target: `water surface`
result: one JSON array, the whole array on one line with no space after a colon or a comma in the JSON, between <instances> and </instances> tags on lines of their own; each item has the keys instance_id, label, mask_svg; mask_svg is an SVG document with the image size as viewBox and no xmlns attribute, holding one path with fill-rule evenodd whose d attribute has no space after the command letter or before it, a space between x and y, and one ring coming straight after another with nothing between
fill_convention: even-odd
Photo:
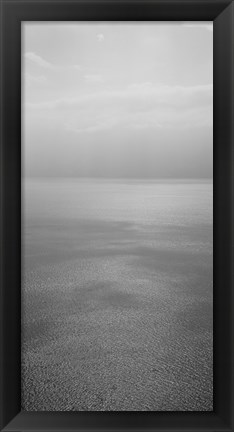
<instances>
[{"instance_id":1,"label":"water surface","mask_svg":"<svg viewBox=\"0 0 234 432\"><path fill-rule=\"evenodd\" d=\"M213 409L212 367L212 295L213 291L212 278L212 184L206 181L165 181L44 179L25 181L23 189L23 277L22 300L22 408L29 411L96 410L208 411Z\"/></svg>"}]
</instances>

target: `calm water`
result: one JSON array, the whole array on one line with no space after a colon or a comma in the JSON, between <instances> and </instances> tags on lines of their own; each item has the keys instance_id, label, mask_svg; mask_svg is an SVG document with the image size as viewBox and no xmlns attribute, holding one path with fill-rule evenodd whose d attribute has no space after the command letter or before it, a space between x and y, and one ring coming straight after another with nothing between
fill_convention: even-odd
<instances>
[{"instance_id":1,"label":"calm water","mask_svg":"<svg viewBox=\"0 0 234 432\"><path fill-rule=\"evenodd\" d=\"M212 183L187 181L180 182L75 180L61 180L27 181L23 187L24 205L22 316L22 409L29 410L208 410L213 410L212 368L213 364L212 331L212 230Z\"/></svg>"}]
</instances>

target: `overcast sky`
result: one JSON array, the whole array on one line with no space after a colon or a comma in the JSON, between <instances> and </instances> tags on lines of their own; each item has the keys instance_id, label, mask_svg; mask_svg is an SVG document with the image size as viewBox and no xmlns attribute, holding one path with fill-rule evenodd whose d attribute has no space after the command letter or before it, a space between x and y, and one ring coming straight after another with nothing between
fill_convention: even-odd
<instances>
[{"instance_id":1,"label":"overcast sky","mask_svg":"<svg viewBox=\"0 0 234 432\"><path fill-rule=\"evenodd\" d=\"M213 90L213 23L186 22L170 23L77 23L27 23L23 24L22 67L23 101L23 144L24 172L26 176L66 176L160 178L164 177L189 178L212 178L213 138L212 134Z\"/></svg>"}]
</instances>

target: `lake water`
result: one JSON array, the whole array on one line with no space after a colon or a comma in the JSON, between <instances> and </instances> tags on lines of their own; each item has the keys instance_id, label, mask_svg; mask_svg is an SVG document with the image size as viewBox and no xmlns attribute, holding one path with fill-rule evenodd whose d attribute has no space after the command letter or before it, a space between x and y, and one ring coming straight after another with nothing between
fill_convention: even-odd
<instances>
[{"instance_id":1,"label":"lake water","mask_svg":"<svg viewBox=\"0 0 234 432\"><path fill-rule=\"evenodd\" d=\"M213 409L213 329L212 325L213 313L213 242L212 238L213 186L209 181L163 181L46 179L25 181L23 187L23 275L22 298L22 409L32 411L90 410L127 411L200 411Z\"/></svg>"}]
</instances>

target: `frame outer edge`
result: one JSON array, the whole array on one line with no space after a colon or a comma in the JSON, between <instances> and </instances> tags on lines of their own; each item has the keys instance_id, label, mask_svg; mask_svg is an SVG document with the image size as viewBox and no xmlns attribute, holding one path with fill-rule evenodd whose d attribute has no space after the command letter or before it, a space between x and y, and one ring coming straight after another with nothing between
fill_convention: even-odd
<instances>
[{"instance_id":1,"label":"frame outer edge","mask_svg":"<svg viewBox=\"0 0 234 432\"><path fill-rule=\"evenodd\" d=\"M2 96L3 84L3 76L2 69L3 61L2 62L3 53L3 5L1 0L0 1L0 51L1 55L0 60L0 289L0 315L1 319L0 324L0 430L2 429L4 420L4 412L3 377L3 323L2 319L3 315L3 243L2 239L3 229L3 135L2 131L3 119L3 100Z\"/></svg>"},{"instance_id":2,"label":"frame outer edge","mask_svg":"<svg viewBox=\"0 0 234 432\"><path fill-rule=\"evenodd\" d=\"M0 156L1 158L1 170L0 175L1 199L0 204L1 208L0 221L0 271L1 285L3 281L3 242L2 238L3 230L3 206L5 199L5 193L3 190L4 186L3 147L3 135L2 131L3 121L3 68L1 60L0 72L1 76L0 77L1 81L0 85L1 99L1 116L0 120L1 140ZM231 185L230 189L231 195L230 197L231 201L231 219L233 222L234 211L234 198L233 194L234 190L234 158L233 135L234 129L233 122L232 120L231 135L231 173ZM232 53L231 66L232 70L231 105L231 115L233 120L234 108L234 85L233 81L234 63L234 57L233 53L234 45L233 37L234 15L234 4L233 1L226 7L229 8L230 6L232 26ZM3 342L2 344L3 336L3 331L2 318L1 321L1 332L0 336L1 350L0 368L1 376L1 380L0 407L1 411L0 413L1 417L0 430L4 427L2 423L4 418L3 408L4 404L2 386L3 368L4 364L2 359L3 355ZM230 402L234 403L234 373L233 369L234 349L233 339L234 335L234 323L233 321L231 331L232 343L232 371L231 394L232 399ZM1 34L1 59L2 61L3 45L3 4L7 5L7 1L0 0L0 14L1 22L0 20ZM231 237L231 254L230 259L233 263L234 253L234 227L232 222L230 229ZM233 305L234 297L233 288L234 270L232 267L231 272L232 298L231 297L232 310L234 313ZM226 428L222 430L233 430L234 420L234 409L232 409L232 429ZM9 431L18 429L10 429L10 425L4 429ZM40 4L46 3L46 0L42 0ZM1 302L1 313L3 306L3 300ZM24 2L20 0L16 3L20 4ZM37 0L32 0L31 3L37 2ZM9 1L12 8L13 2ZM1 300L2 300L2 290L1 292ZM223 3L226 10L225 3ZM57 2L54 0L53 3Z\"/></svg>"}]
</instances>

